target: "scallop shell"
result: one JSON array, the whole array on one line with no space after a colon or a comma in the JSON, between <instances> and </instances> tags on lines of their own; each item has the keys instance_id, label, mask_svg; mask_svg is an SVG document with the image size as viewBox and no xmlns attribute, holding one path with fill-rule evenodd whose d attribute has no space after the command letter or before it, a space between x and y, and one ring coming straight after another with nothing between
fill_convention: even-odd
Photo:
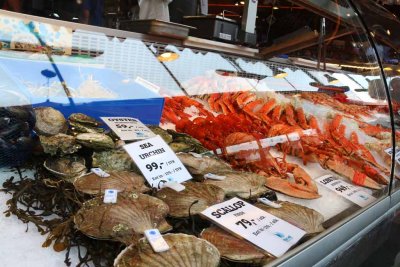
<instances>
[{"instance_id":1,"label":"scallop shell","mask_svg":"<svg viewBox=\"0 0 400 267\"><path fill-rule=\"evenodd\" d=\"M86 202L83 205L74 217L74 221L78 229L85 234L93 238L102 239L118 240L130 244L134 238L142 235L146 229L158 228L162 232L170 231L173 228L166 222L165 217L168 213L169 209L167 205L159 199L143 194L137 193L126 194L122 193L117 196L117 203L112 204L103 202L103 197L97 197Z\"/></svg>"},{"instance_id":2,"label":"scallop shell","mask_svg":"<svg viewBox=\"0 0 400 267\"><path fill-rule=\"evenodd\" d=\"M90 173L86 175L80 177L75 180L74 185L76 190L84 193L93 195L100 194L106 189L112 188L120 192L145 192L149 190L149 188L145 186L145 181L143 177L135 173L131 172L123 171L118 172L109 172L110 177L100 177L94 173Z\"/></svg>"},{"instance_id":3,"label":"scallop shell","mask_svg":"<svg viewBox=\"0 0 400 267\"><path fill-rule=\"evenodd\" d=\"M255 204L257 207L277 217L306 231L307 236L312 236L321 232L325 230L322 224L324 221L324 217L318 212L314 210L301 205L283 201L276 201L283 207L276 209L260 203Z\"/></svg>"},{"instance_id":4,"label":"scallop shell","mask_svg":"<svg viewBox=\"0 0 400 267\"><path fill-rule=\"evenodd\" d=\"M73 156L65 156L61 158L50 157L44 162L44 166L47 170L55 175L60 178L64 180L72 183L75 179L77 177L84 175L87 171L84 158L75 155Z\"/></svg>"},{"instance_id":5,"label":"scallop shell","mask_svg":"<svg viewBox=\"0 0 400 267\"><path fill-rule=\"evenodd\" d=\"M213 226L202 231L200 237L208 241L217 247L220 253L221 253L221 257L231 261L253 264L258 264L263 265L275 258L266 252L247 241L243 239L238 238L224 230L218 227Z\"/></svg>"},{"instance_id":6,"label":"scallop shell","mask_svg":"<svg viewBox=\"0 0 400 267\"><path fill-rule=\"evenodd\" d=\"M186 153L178 153L177 156L185 166L191 174L196 175L203 175L209 173L215 173L227 171L233 171L230 165L219 159L214 157L202 156L200 154Z\"/></svg>"},{"instance_id":7,"label":"scallop shell","mask_svg":"<svg viewBox=\"0 0 400 267\"><path fill-rule=\"evenodd\" d=\"M220 254L217 248L206 240L198 238L194 236L183 234L166 234L163 237L168 244L170 248L168 251L160 253L155 253L149 244L146 239L141 239L138 244L133 244L120 253L114 263L114 267L166 267L218 267L220 260Z\"/></svg>"},{"instance_id":8,"label":"scallop shell","mask_svg":"<svg viewBox=\"0 0 400 267\"><path fill-rule=\"evenodd\" d=\"M269 191L269 189L264 186L265 182L265 177L258 175L254 173L246 172L218 172L218 176L225 176L225 180L216 180L208 179L203 182L207 184L212 184L222 188L227 196L236 196L247 199L253 197L257 197Z\"/></svg>"},{"instance_id":9,"label":"scallop shell","mask_svg":"<svg viewBox=\"0 0 400 267\"><path fill-rule=\"evenodd\" d=\"M189 217L189 207L190 209L190 214L193 215L197 214L201 212L210 206L221 202L224 200L225 194L223 190L215 185L200 183L190 182L182 184L185 186L185 190L178 192L166 187L157 192L156 196L161 199L167 203L170 209L169 215L173 217Z\"/></svg>"}]
</instances>

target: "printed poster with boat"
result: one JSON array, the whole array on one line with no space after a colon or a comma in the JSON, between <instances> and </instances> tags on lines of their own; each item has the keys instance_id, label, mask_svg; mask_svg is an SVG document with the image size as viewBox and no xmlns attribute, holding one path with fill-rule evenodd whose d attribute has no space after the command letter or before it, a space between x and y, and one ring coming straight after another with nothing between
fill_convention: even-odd
<instances>
[{"instance_id":1,"label":"printed poster with boat","mask_svg":"<svg viewBox=\"0 0 400 267\"><path fill-rule=\"evenodd\" d=\"M72 47L72 29L64 26L57 26L39 22L32 21L27 19L12 17L4 15L0 15L0 49L8 49L33 52L46 53L51 52L52 54L63 55L71 55Z\"/></svg>"}]
</instances>

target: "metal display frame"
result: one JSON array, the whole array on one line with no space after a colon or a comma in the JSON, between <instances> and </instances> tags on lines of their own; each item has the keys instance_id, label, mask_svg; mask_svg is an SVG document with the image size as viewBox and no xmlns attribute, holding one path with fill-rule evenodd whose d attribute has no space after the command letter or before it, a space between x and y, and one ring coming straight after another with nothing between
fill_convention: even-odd
<instances>
[{"instance_id":1,"label":"metal display frame","mask_svg":"<svg viewBox=\"0 0 400 267\"><path fill-rule=\"evenodd\" d=\"M389 194L385 197L366 208L356 212L327 230L313 238L291 250L281 257L268 264L268 266L326 266L335 256L379 224L382 219L396 209L400 208L400 190L392 194L389 189ZM22 14L1 10L0 14L9 15L23 19L32 20L70 28L73 30L92 31L102 33L113 38L134 38L146 42L176 45L181 47L206 50L228 55L231 54L256 60L262 58L258 50L250 48L191 37L184 40L175 39L171 38L124 31L56 20ZM393 112L390 104L391 123L393 127ZM296 67L300 69L308 70L309 68L288 65L291 67ZM382 64L380 63L381 74L384 75ZM388 94L388 86L385 81L385 88ZM371 44L375 44L373 40L369 35ZM394 136L391 144L394 146ZM370 35L368 29L364 30ZM393 167L394 159L392 159Z\"/></svg>"}]
</instances>

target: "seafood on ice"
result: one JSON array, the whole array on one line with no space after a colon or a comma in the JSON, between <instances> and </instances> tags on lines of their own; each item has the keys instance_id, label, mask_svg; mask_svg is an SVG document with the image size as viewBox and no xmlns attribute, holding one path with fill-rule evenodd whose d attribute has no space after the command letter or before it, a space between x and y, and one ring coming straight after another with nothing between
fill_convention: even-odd
<instances>
[{"instance_id":1,"label":"seafood on ice","mask_svg":"<svg viewBox=\"0 0 400 267\"><path fill-rule=\"evenodd\" d=\"M285 96L274 93L265 93L261 94L246 91L231 93L216 93L208 95L199 96L204 104L188 97L167 98L165 111L162 118L162 122L169 122L174 123L177 131L186 133L196 138L207 148L221 155L237 169L248 170L265 175L267 182L272 189L300 198L315 198L319 197L316 186L310 177L299 165L291 164L286 161L286 154L301 158L305 166L309 162L319 163L323 168L336 173L350 180L355 184L378 190L388 183L389 169L385 166L381 166L365 144L359 141L360 131L367 135L384 138L390 130L379 126L370 127L362 121L362 117L372 116L375 110L341 102L325 94L302 93L298 96ZM322 120L302 109L302 101L309 101L327 106L333 110L330 115ZM259 148L252 151L236 153L236 157L229 157L229 146L252 142L258 144ZM347 130L343 118L351 120L358 125L358 132L354 131L349 134L345 134ZM264 139L278 137L285 136L286 141L275 143L267 147L261 144ZM283 153L283 157L275 158L269 153L271 148L276 148ZM185 113L186 109L194 107L197 111L196 117ZM254 155L259 160L248 160Z\"/></svg>"}]
</instances>

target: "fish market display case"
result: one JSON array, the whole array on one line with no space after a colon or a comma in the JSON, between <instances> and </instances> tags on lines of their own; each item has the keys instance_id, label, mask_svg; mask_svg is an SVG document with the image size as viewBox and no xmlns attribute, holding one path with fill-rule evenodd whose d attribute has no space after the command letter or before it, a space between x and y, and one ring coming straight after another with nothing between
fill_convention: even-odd
<instances>
[{"instance_id":1,"label":"fish market display case","mask_svg":"<svg viewBox=\"0 0 400 267\"><path fill-rule=\"evenodd\" d=\"M14 240L0 245L0 252L5 266L54 266L88 264L99 266L155 266L153 261L162 261L173 266L191 266L201 261L201 266L345 266L360 266L391 234L384 226L396 221L399 199L397 139L399 135L397 84L399 69L395 60L397 19L380 20L378 15L387 14L369 1L339 1L311 1L289 1L300 8L286 12L282 20L299 20L298 25L272 30L271 36L275 41L268 47L253 49L191 37L179 39L95 27L0 11L0 158L2 190L0 204L6 216L0 219L2 240ZM144 237L150 228L158 228L171 249L155 253ZM377 23L362 16L375 9ZM159 146L148 154L140 151ZM238 221L225 220L229 215ZM24 224L31 226L26 234Z\"/></svg>"}]
</instances>

